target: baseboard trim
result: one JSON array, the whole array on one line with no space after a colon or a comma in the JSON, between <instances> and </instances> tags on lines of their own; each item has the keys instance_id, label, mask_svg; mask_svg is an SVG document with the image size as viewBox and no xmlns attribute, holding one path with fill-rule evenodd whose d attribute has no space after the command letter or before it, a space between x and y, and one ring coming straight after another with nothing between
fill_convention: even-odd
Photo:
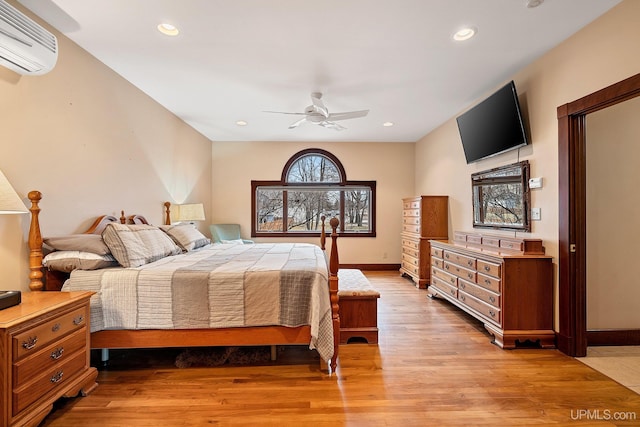
<instances>
[{"instance_id":1,"label":"baseboard trim","mask_svg":"<svg viewBox=\"0 0 640 427\"><path fill-rule=\"evenodd\" d=\"M640 329L634 329L624 330L593 330L587 331L587 340L588 346L611 346L634 345L640 345Z\"/></svg>"},{"instance_id":2,"label":"baseboard trim","mask_svg":"<svg viewBox=\"0 0 640 427\"><path fill-rule=\"evenodd\" d=\"M400 270L400 264L340 264L339 268L348 269L357 269L365 271L371 271L376 270L381 271L385 271Z\"/></svg>"}]
</instances>

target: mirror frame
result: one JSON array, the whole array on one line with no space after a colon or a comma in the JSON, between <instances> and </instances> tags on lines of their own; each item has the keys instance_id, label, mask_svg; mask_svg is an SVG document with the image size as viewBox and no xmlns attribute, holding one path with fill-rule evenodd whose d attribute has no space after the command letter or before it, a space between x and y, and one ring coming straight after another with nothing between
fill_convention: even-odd
<instances>
[{"instance_id":1,"label":"mirror frame","mask_svg":"<svg viewBox=\"0 0 640 427\"><path fill-rule=\"evenodd\" d=\"M530 166L528 160L523 161L471 174L472 194L473 228L487 228L499 230L513 230L527 232L531 232L530 205L530 190L529 186ZM522 221L517 223L509 222L490 222L486 221L486 213L482 208L483 187L488 185L495 186L503 185L508 186L519 185L521 189L518 208L522 208ZM512 170L518 173L509 174L507 173Z\"/></svg>"}]
</instances>

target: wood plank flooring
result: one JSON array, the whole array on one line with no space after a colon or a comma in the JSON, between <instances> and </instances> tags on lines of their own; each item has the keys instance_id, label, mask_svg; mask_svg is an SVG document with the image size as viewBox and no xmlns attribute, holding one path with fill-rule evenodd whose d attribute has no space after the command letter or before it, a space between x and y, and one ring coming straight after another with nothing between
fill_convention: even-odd
<instances>
[{"instance_id":1,"label":"wood plank flooring","mask_svg":"<svg viewBox=\"0 0 640 427\"><path fill-rule=\"evenodd\" d=\"M231 366L179 369L173 366L176 350L114 351L111 368L99 371L98 388L88 397L62 400L43 422L42 426L200 426L204 425L293 426L510 426L551 424L576 426L589 425L640 425L640 396L582 363L555 350L527 349L503 350L490 343L490 338L481 324L442 300L428 300L425 290L419 290L396 272L366 272L372 284L381 294L378 305L380 337L379 345L355 343L341 346L338 373L332 376L321 373L315 353L304 348L287 347L277 361L264 366Z\"/></svg>"}]
</instances>

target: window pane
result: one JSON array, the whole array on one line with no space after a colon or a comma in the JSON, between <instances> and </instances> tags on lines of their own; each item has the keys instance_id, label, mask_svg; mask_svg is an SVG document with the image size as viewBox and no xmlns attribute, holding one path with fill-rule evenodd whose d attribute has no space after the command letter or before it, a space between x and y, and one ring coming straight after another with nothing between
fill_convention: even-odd
<instances>
[{"instance_id":1,"label":"window pane","mask_svg":"<svg viewBox=\"0 0 640 427\"><path fill-rule=\"evenodd\" d=\"M341 182L341 177L337 167L332 161L323 156L317 155L305 155L293 163L290 168L287 175L287 182L291 183L302 182Z\"/></svg>"},{"instance_id":2,"label":"window pane","mask_svg":"<svg viewBox=\"0 0 640 427\"><path fill-rule=\"evenodd\" d=\"M258 188L256 193L257 221L257 231L262 232L283 232L283 192L280 190L270 190Z\"/></svg>"},{"instance_id":3,"label":"window pane","mask_svg":"<svg viewBox=\"0 0 640 427\"><path fill-rule=\"evenodd\" d=\"M321 219L322 214L328 219L339 214L340 207L339 191L329 191L321 189L315 190L305 190L287 191L288 215L289 220L287 230L291 232L299 232L320 231Z\"/></svg>"},{"instance_id":4,"label":"window pane","mask_svg":"<svg viewBox=\"0 0 640 427\"><path fill-rule=\"evenodd\" d=\"M349 232L371 232L370 222L371 214L370 193L370 189L359 189L357 190L353 190L345 191L345 206L344 219L345 223L342 230Z\"/></svg>"}]
</instances>

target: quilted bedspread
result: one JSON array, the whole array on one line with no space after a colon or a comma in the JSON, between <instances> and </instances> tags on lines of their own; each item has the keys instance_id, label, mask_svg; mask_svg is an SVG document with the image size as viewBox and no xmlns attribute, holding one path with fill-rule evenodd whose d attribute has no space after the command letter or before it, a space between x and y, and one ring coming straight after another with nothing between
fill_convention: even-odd
<instances>
[{"instance_id":1,"label":"quilted bedspread","mask_svg":"<svg viewBox=\"0 0 640 427\"><path fill-rule=\"evenodd\" d=\"M310 349L316 349L323 360L329 360L333 354L333 335L330 300L328 286L328 269L324 254L316 245L301 243L265 243L242 245L213 245L182 255L171 256L136 268L113 268L91 271L75 270L63 287L62 291L87 290L96 292L91 301L91 332L106 329L182 329L239 327L276 325L292 327L311 325Z\"/></svg>"}]
</instances>

